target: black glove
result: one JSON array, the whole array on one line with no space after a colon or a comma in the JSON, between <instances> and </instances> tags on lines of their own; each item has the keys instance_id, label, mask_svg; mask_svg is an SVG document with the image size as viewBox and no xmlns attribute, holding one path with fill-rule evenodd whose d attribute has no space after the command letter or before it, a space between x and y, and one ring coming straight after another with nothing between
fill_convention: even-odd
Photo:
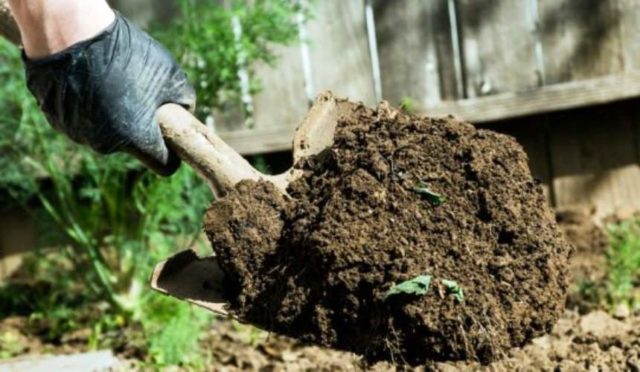
<instances>
[{"instance_id":1,"label":"black glove","mask_svg":"<svg viewBox=\"0 0 640 372\"><path fill-rule=\"evenodd\" d=\"M77 142L88 145L98 152L105 154L121 151L130 153L159 174L169 175L176 171L180 164L178 157L169 150L165 144L155 117L156 109L166 103L176 103L192 110L195 105L195 92L187 81L186 76L165 48L116 12L116 21L106 30L92 39L78 43L59 53L35 61L24 57L28 87L36 98L51 125Z\"/></svg>"}]
</instances>

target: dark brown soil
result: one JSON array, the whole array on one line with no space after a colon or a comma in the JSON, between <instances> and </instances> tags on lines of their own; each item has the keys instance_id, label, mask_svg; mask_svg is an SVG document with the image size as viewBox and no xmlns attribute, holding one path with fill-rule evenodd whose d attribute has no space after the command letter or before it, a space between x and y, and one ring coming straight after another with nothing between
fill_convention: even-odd
<instances>
[{"instance_id":1,"label":"dark brown soil","mask_svg":"<svg viewBox=\"0 0 640 372\"><path fill-rule=\"evenodd\" d=\"M356 104L351 114L340 118L334 145L319 155L299 162L297 166L305 171L303 178L290 185L290 198L284 198L268 183L242 182L237 189L211 207L206 217L206 229L226 278L231 309L239 318L311 343L357 352L371 361L384 360L415 365L431 360L476 360L486 363L506 355L506 351L550 330L562 312L568 283L567 262L570 248L560 234L537 181L531 177L524 151L511 137L476 129L472 125L452 119L419 118L381 106L377 111ZM432 276L431 286L425 295L397 295L385 299L386 292L396 284L422 275ZM414 189L420 184L447 198L441 206ZM449 293L442 280L456 280L465 293L462 302Z\"/></svg>"},{"instance_id":2,"label":"dark brown soil","mask_svg":"<svg viewBox=\"0 0 640 372\"><path fill-rule=\"evenodd\" d=\"M445 372L462 371L490 371L494 372L509 371L640 371L640 316L629 317L619 321L602 311L595 311L582 316L574 312L567 311L557 323L551 334L534 339L532 343L523 348L512 349L507 358L487 366L481 366L472 363L468 364L461 363L439 364L434 365L432 370Z\"/></svg>"},{"instance_id":3,"label":"dark brown soil","mask_svg":"<svg viewBox=\"0 0 640 372\"><path fill-rule=\"evenodd\" d=\"M409 372L440 371L444 372L475 371L497 372L528 371L640 371L640 315L632 316L619 321L599 310L582 316L572 311L565 311L550 334L536 338L524 347L511 349L505 359L483 366L476 362L429 363L417 368L396 367L387 362L382 362L366 368L355 355L319 347L302 345L285 337L250 334L244 329L233 328L228 322L218 322L202 345L211 348L215 365L209 366L214 370L237 371L257 370L266 371L362 371L381 372L398 371Z\"/></svg>"}]
</instances>

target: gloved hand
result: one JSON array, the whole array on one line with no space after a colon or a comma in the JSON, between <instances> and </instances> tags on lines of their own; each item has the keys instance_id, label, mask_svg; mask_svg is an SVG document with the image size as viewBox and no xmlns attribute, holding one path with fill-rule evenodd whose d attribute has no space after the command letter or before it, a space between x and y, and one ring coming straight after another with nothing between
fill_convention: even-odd
<instances>
[{"instance_id":1,"label":"gloved hand","mask_svg":"<svg viewBox=\"0 0 640 372\"><path fill-rule=\"evenodd\" d=\"M51 125L79 143L88 145L98 152L105 154L121 151L127 152L161 175L169 175L176 171L180 164L178 157L169 150L164 141L155 117L156 109L166 103L177 103L192 111L195 106L195 92L187 81L186 76L167 51L160 44L117 13L116 20L109 28L94 38L78 43L59 53L36 60L30 60L24 56L28 87L36 98Z\"/></svg>"}]
</instances>

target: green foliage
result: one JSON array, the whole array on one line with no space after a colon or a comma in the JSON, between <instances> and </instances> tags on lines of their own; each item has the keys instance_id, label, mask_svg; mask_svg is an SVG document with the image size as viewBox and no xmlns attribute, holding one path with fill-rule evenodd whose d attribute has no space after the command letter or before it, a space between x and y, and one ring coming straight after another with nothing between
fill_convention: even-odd
<instances>
[{"instance_id":1,"label":"green foliage","mask_svg":"<svg viewBox=\"0 0 640 372\"><path fill-rule=\"evenodd\" d=\"M143 312L140 318L145 334L149 339L149 349L150 359L156 366L167 366L183 364L194 366L202 366L204 361L200 350L198 337L209 320L209 316L202 310L178 303L172 298L156 296L147 296L141 308Z\"/></svg>"},{"instance_id":2,"label":"green foliage","mask_svg":"<svg viewBox=\"0 0 640 372\"><path fill-rule=\"evenodd\" d=\"M607 254L607 272L606 283L607 295L610 305L614 306L622 304L635 308L640 307L640 218L635 218L630 220L608 225L607 229L610 237L611 247Z\"/></svg>"},{"instance_id":3,"label":"green foliage","mask_svg":"<svg viewBox=\"0 0 640 372\"><path fill-rule=\"evenodd\" d=\"M413 191L419 194L431 204L435 206L442 205L447 199L443 196L430 190L426 184L419 182L413 189Z\"/></svg>"},{"instance_id":4,"label":"green foliage","mask_svg":"<svg viewBox=\"0 0 640 372\"><path fill-rule=\"evenodd\" d=\"M582 279L575 283L572 290L576 292L578 297L582 300L588 305L594 304L597 305L603 303L601 283L595 281L590 279Z\"/></svg>"},{"instance_id":5,"label":"green foliage","mask_svg":"<svg viewBox=\"0 0 640 372\"><path fill-rule=\"evenodd\" d=\"M298 10L294 2L286 0L258 0L247 6L245 1L231 0L228 8L223 8L218 0L180 0L181 17L177 18L170 28L156 29L154 35L172 51L182 65L196 89L198 98L198 115L202 120L211 114L213 109L223 109L231 104L241 103L239 71L246 68L252 78L252 68L257 61L273 65L277 58L270 48L274 44L288 44L295 40L297 33L295 15ZM241 27L241 36L238 40L231 26L235 17ZM253 77L250 81L252 94L260 89L259 82Z\"/></svg>"},{"instance_id":6,"label":"green foliage","mask_svg":"<svg viewBox=\"0 0 640 372\"><path fill-rule=\"evenodd\" d=\"M456 281L443 279L441 282L442 282L443 286L447 289L447 293L451 295L459 302L463 302L464 300L464 295L463 290L459 284Z\"/></svg>"},{"instance_id":7,"label":"green foliage","mask_svg":"<svg viewBox=\"0 0 640 372\"><path fill-rule=\"evenodd\" d=\"M415 112L415 101L413 98L409 97L403 97L400 103L400 108L404 111L408 113L412 113Z\"/></svg>"},{"instance_id":8,"label":"green foliage","mask_svg":"<svg viewBox=\"0 0 640 372\"><path fill-rule=\"evenodd\" d=\"M385 300L393 296L404 294L408 295L421 296L427 294L431 281L432 277L429 275L422 275L395 285L386 292L385 296Z\"/></svg>"},{"instance_id":9,"label":"green foliage","mask_svg":"<svg viewBox=\"0 0 640 372\"><path fill-rule=\"evenodd\" d=\"M258 155L251 157L249 160L251 164L255 169L264 174L272 174L271 168L264 155Z\"/></svg>"},{"instance_id":10,"label":"green foliage","mask_svg":"<svg viewBox=\"0 0 640 372\"><path fill-rule=\"evenodd\" d=\"M12 358L19 355L25 351L28 347L19 336L16 332L12 331L0 331L0 360Z\"/></svg>"},{"instance_id":11,"label":"green foliage","mask_svg":"<svg viewBox=\"0 0 640 372\"><path fill-rule=\"evenodd\" d=\"M40 131L45 132L45 135L50 135L54 132L47 126L43 116L38 109L37 104L25 87L23 68L19 50L4 39L0 37L0 186L14 198L24 201L31 197L35 192L34 178L40 172L37 162L31 161L35 157L43 156L35 152L34 143L41 136ZM66 142L58 141L52 141L49 145L52 150L66 153L65 148ZM24 172L28 172L31 177L25 177ZM67 166L63 162L61 166Z\"/></svg>"},{"instance_id":12,"label":"green foliage","mask_svg":"<svg viewBox=\"0 0 640 372\"><path fill-rule=\"evenodd\" d=\"M94 322L92 344L97 348L101 342L100 334L135 323L141 323L147 336L149 354L153 360L176 364L194 362L197 358L191 354L199 349L192 346L204 324L203 315L193 315L190 306L148 291L147 283L152 266L170 254L194 245L201 230L202 216L211 199L209 189L186 165L172 178L162 178L145 169L129 156L121 154L104 157L71 142L51 129L25 87L19 53L16 48L0 39L0 174L0 188L15 202L29 208L43 221L52 221L64 246L59 250L65 265L50 265L46 271L53 287L34 296L10 287L3 288L0 297L12 301L4 315L11 311L27 312L33 325L46 330L45 340L59 340L62 334ZM103 303L103 312L89 314L83 320L81 310L88 302ZM155 313L170 314L161 324Z\"/></svg>"}]
</instances>

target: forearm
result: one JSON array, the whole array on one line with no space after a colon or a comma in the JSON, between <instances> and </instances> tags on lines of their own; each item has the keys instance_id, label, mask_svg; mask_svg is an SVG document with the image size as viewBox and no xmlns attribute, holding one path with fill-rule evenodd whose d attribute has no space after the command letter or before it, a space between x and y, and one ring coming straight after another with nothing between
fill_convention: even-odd
<instances>
[{"instance_id":1,"label":"forearm","mask_svg":"<svg viewBox=\"0 0 640 372\"><path fill-rule=\"evenodd\" d=\"M28 58L37 58L59 52L72 45L95 36L105 29L114 21L115 17L113 12L105 0L9 0L9 5L14 15L20 29L23 46Z\"/></svg>"}]
</instances>

